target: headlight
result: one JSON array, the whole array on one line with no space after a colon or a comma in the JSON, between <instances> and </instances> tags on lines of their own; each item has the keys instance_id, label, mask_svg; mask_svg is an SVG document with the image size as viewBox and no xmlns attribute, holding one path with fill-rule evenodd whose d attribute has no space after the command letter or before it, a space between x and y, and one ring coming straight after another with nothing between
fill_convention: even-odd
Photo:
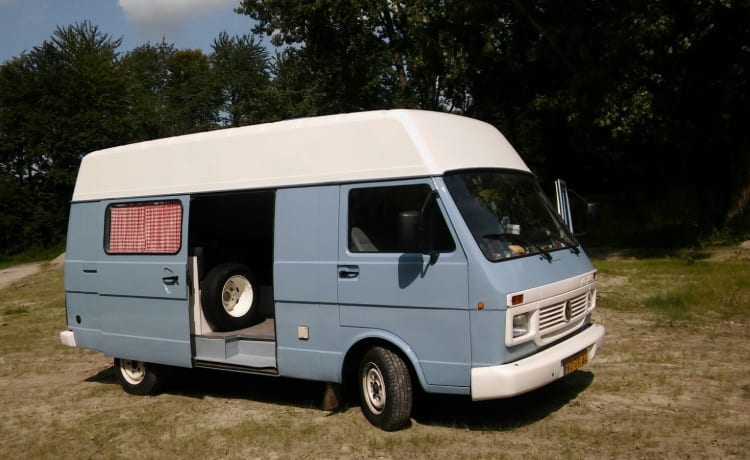
<instances>
[{"instance_id":1,"label":"headlight","mask_svg":"<svg viewBox=\"0 0 750 460\"><path fill-rule=\"evenodd\" d=\"M538 330L539 312L537 302L514 308L509 308L506 312L504 333L506 346L511 347L515 346L533 339Z\"/></svg>"},{"instance_id":2,"label":"headlight","mask_svg":"<svg viewBox=\"0 0 750 460\"><path fill-rule=\"evenodd\" d=\"M528 312L513 316L513 338L514 338L526 335L529 331L529 322L530 312Z\"/></svg>"}]
</instances>

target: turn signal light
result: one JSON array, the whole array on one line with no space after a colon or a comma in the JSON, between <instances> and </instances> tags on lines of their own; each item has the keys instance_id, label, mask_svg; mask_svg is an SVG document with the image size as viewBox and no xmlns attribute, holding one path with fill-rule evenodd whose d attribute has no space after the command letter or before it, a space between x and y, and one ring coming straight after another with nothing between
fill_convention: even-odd
<instances>
[{"instance_id":1,"label":"turn signal light","mask_svg":"<svg viewBox=\"0 0 750 460\"><path fill-rule=\"evenodd\" d=\"M524 295L522 294L516 294L511 297L511 306L514 306L519 305L524 303Z\"/></svg>"}]
</instances>

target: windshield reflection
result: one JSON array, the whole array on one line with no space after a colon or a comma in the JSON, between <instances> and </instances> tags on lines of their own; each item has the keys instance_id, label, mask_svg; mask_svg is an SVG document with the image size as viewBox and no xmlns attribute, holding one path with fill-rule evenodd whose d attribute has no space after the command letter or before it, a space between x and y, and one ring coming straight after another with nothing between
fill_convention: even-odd
<instances>
[{"instance_id":1,"label":"windshield reflection","mask_svg":"<svg viewBox=\"0 0 750 460\"><path fill-rule=\"evenodd\" d=\"M576 248L578 243L563 222L531 174L516 171L500 170L474 170L450 173L445 175L445 182L451 194L474 238L488 260L493 261L507 260L519 257L540 254L549 260L549 252L565 248Z\"/></svg>"}]
</instances>

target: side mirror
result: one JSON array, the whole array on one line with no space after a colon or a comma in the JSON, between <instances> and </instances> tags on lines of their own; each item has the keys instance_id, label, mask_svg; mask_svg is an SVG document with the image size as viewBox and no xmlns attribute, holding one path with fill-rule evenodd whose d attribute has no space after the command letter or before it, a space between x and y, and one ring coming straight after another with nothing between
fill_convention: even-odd
<instances>
[{"instance_id":1,"label":"side mirror","mask_svg":"<svg viewBox=\"0 0 750 460\"><path fill-rule=\"evenodd\" d=\"M400 212L398 218L398 244L400 249L404 252L413 252L425 254L430 256L430 264L434 264L440 252L434 249L434 238L433 229L429 221L432 214L431 205L436 200L438 196L437 192L433 189L425 198L420 211L414 210L409 210Z\"/></svg>"},{"instance_id":2,"label":"side mirror","mask_svg":"<svg viewBox=\"0 0 750 460\"><path fill-rule=\"evenodd\" d=\"M398 247L405 252L421 252L421 241L423 237L422 212L414 210L399 212L398 223Z\"/></svg>"}]
</instances>

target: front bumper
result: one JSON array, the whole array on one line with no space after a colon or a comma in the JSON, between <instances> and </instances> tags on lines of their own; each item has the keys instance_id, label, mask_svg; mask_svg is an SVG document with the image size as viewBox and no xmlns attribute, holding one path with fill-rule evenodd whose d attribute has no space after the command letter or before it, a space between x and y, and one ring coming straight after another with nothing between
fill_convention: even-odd
<instances>
[{"instance_id":1,"label":"front bumper","mask_svg":"<svg viewBox=\"0 0 750 460\"><path fill-rule=\"evenodd\" d=\"M483 400L509 397L521 394L545 385L564 376L563 360L583 350L588 350L588 361L592 360L603 343L605 328L600 325L592 325L583 331L547 349L515 362L501 365L484 367L472 368L471 373L471 395L473 400Z\"/></svg>"}]
</instances>

